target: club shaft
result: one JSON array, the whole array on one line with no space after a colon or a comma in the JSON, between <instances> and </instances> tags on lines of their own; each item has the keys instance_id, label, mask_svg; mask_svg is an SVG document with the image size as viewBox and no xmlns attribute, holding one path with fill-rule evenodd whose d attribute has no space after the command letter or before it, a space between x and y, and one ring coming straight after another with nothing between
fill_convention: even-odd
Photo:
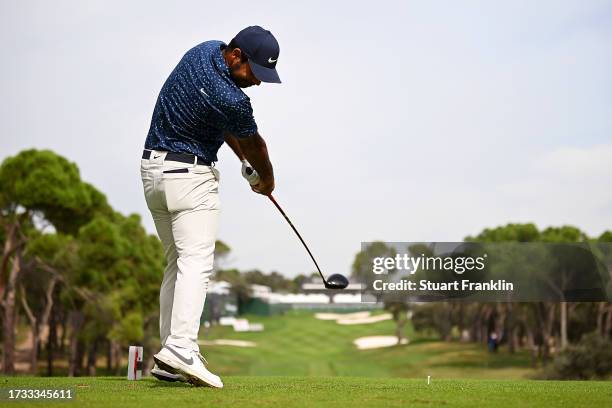
<instances>
[{"instance_id":1,"label":"club shaft","mask_svg":"<svg viewBox=\"0 0 612 408\"><path fill-rule=\"evenodd\" d=\"M316 267L318 272L320 275L324 283L327 284L327 282L324 277L313 255L305 242L299 233L283 210L271 194L267 196L273 203L283 216L291 227L307 251L312 260Z\"/></svg>"}]
</instances>

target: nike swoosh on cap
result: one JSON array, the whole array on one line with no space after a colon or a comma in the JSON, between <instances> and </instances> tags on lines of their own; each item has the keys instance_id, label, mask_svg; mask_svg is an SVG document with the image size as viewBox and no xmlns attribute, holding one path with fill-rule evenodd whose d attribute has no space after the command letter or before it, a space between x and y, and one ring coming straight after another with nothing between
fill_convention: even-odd
<instances>
[{"instance_id":1,"label":"nike swoosh on cap","mask_svg":"<svg viewBox=\"0 0 612 408\"><path fill-rule=\"evenodd\" d=\"M277 61L277 59L272 59L271 56L268 60L269 63L273 63Z\"/></svg>"},{"instance_id":2,"label":"nike swoosh on cap","mask_svg":"<svg viewBox=\"0 0 612 408\"><path fill-rule=\"evenodd\" d=\"M193 364L193 357L191 357L188 359L185 358L177 352L171 348L167 346L163 346L176 356L183 362L189 365Z\"/></svg>"}]
</instances>

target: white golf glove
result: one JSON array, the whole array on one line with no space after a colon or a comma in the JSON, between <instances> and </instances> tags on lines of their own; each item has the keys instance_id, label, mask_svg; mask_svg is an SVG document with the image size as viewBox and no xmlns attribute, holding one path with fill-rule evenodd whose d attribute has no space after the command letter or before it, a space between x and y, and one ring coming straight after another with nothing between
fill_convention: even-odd
<instances>
[{"instance_id":1,"label":"white golf glove","mask_svg":"<svg viewBox=\"0 0 612 408\"><path fill-rule=\"evenodd\" d=\"M248 181L250 185L255 185L259 183L260 182L260 178L256 170L252 168L252 167L249 162L245 159L243 160L242 161L242 170L241 172L243 177Z\"/></svg>"}]
</instances>

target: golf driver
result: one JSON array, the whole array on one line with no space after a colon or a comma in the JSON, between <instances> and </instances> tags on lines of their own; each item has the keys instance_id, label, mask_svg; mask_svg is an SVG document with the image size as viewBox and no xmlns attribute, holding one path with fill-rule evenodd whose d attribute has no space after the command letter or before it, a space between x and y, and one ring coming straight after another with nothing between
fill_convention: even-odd
<instances>
[{"instance_id":1,"label":"golf driver","mask_svg":"<svg viewBox=\"0 0 612 408\"><path fill-rule=\"evenodd\" d=\"M349 282L346 277L340 274L333 274L326 280L321 271L314 257L306 244L299 233L283 210L271 194L268 197L284 217L300 240L304 246L310 256L316 267L318 272L323 280L324 284L327 289L343 289L347 287Z\"/></svg>"}]
</instances>

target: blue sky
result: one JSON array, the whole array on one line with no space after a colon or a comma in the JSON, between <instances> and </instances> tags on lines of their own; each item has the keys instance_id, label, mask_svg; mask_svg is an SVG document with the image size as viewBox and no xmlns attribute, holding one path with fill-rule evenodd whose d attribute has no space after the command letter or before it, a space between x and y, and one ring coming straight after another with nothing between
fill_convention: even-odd
<instances>
[{"instance_id":1,"label":"blue sky","mask_svg":"<svg viewBox=\"0 0 612 408\"><path fill-rule=\"evenodd\" d=\"M155 231L143 197L139 171L139 158L157 93L167 76L186 50L207 39L229 40L243 27L257 23L273 31L282 46L278 67L283 83L248 90L262 135L267 140L277 179L276 197L305 237L326 273L347 273L361 241L454 241L487 227L513 222L534 222L539 226L573 224L596 236L612 225L612 1L484 1L270 2L234 1L230 10L222 2L15 1L0 4L0 48L4 59L0 69L0 133L2 140L0 159L29 147L50 148L78 163L83 177L106 193L112 205L124 213L139 212L148 231ZM240 176L240 165L225 146L220 155L222 214L220 237L234 249L228 266L279 271L289 276L313 271L309 258L275 209L262 197L253 194Z\"/></svg>"}]
</instances>

